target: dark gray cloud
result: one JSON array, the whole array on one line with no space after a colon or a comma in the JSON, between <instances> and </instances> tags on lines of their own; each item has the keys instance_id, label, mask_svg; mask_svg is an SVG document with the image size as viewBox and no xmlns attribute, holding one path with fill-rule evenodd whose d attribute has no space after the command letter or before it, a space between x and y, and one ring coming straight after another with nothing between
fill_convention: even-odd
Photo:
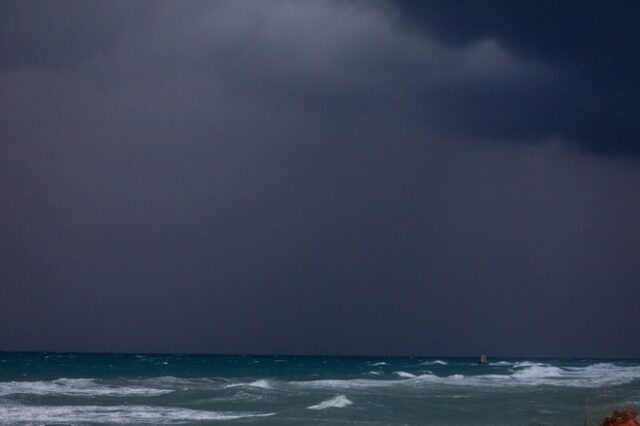
<instances>
[{"instance_id":1,"label":"dark gray cloud","mask_svg":"<svg viewBox=\"0 0 640 426\"><path fill-rule=\"evenodd\" d=\"M499 88L485 88L457 98L456 109L466 111L473 108L486 110L477 122L462 119L456 124L466 129L469 134L486 133L491 137L501 137L504 133L526 138L534 128L541 135L558 135L582 148L602 154L638 155L640 150L640 82L632 77L640 66L640 4L634 0L611 3L596 1L565 2L543 1L514 3L506 1L465 1L459 2L398 0L391 3L399 14L401 26L458 49L489 39L494 40L515 56L538 61L554 68L554 79L546 82L537 81L531 86L504 91Z\"/></svg>"},{"instance_id":2,"label":"dark gray cloud","mask_svg":"<svg viewBox=\"0 0 640 426\"><path fill-rule=\"evenodd\" d=\"M108 3L97 1L67 1L42 3L32 2L3 2L0 6L0 49L3 61L0 65L2 70L33 67L38 68L64 68L77 65L88 58L105 52L113 43L118 38L152 10L151 3L138 2L134 3L116 2Z\"/></svg>"},{"instance_id":3,"label":"dark gray cloud","mask_svg":"<svg viewBox=\"0 0 640 426\"><path fill-rule=\"evenodd\" d=\"M567 65L532 48L516 50L508 37L479 31L468 38L426 31L407 31L396 7L385 2L108 2L3 2L0 85L0 240L0 340L6 349L325 353L466 354L485 349L506 354L541 355L631 355L639 353L640 331L634 327L639 271L640 172L634 155L601 156L565 122ZM627 143L618 153L634 154Z\"/></svg>"}]
</instances>

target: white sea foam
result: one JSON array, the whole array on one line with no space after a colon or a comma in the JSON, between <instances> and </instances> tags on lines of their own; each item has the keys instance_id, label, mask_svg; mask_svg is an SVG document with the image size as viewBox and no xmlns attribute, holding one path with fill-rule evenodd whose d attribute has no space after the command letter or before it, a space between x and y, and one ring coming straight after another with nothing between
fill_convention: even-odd
<instances>
[{"instance_id":1,"label":"white sea foam","mask_svg":"<svg viewBox=\"0 0 640 426\"><path fill-rule=\"evenodd\" d=\"M374 366L383 366L388 364L385 362L376 362L369 365Z\"/></svg>"},{"instance_id":2,"label":"white sea foam","mask_svg":"<svg viewBox=\"0 0 640 426\"><path fill-rule=\"evenodd\" d=\"M353 404L354 403L344 395L339 395L335 397L321 402L321 403L307 407L307 409L316 410L321 410L329 408L343 408Z\"/></svg>"},{"instance_id":3,"label":"white sea foam","mask_svg":"<svg viewBox=\"0 0 640 426\"><path fill-rule=\"evenodd\" d=\"M417 383L422 378L426 376L437 377L430 375L424 375L422 376L414 376L413 378L391 379L326 379L306 381L295 381L287 382L286 385L297 388L312 389L325 389L329 390L342 389L362 389L405 385Z\"/></svg>"},{"instance_id":4,"label":"white sea foam","mask_svg":"<svg viewBox=\"0 0 640 426\"><path fill-rule=\"evenodd\" d=\"M448 376L438 376L431 373L416 375L402 371L395 372L401 379L334 379L288 382L289 386L317 389L358 389L393 386L406 387L459 386L476 387L491 387L518 386L522 387L546 385L548 386L593 388L618 385L640 380L640 366L624 366L607 363L594 364L586 367L568 367L564 368L540 363L521 363L510 374L491 374L469 375L455 374Z\"/></svg>"},{"instance_id":5,"label":"white sea foam","mask_svg":"<svg viewBox=\"0 0 640 426\"><path fill-rule=\"evenodd\" d=\"M194 421L212 421L231 420L252 417L262 417L274 415L274 413L228 412L221 412L176 408L157 407L140 405L100 406L31 406L14 404L16 405L0 405L0 424L8 425L21 424L47 423L64 424L89 422L94 423L125 424L173 424Z\"/></svg>"},{"instance_id":6,"label":"white sea foam","mask_svg":"<svg viewBox=\"0 0 640 426\"><path fill-rule=\"evenodd\" d=\"M249 383L249 386L262 388L267 389L273 388L270 382L267 380L261 379Z\"/></svg>"},{"instance_id":7,"label":"white sea foam","mask_svg":"<svg viewBox=\"0 0 640 426\"><path fill-rule=\"evenodd\" d=\"M522 362L517 362L513 364L514 368L519 368L535 366L541 366L548 365L543 363L528 361L520 361Z\"/></svg>"},{"instance_id":8,"label":"white sea foam","mask_svg":"<svg viewBox=\"0 0 640 426\"><path fill-rule=\"evenodd\" d=\"M593 387L617 385L627 383L636 380L640 380L640 366L619 366L609 363L598 363L583 368L573 367L568 367L563 369L563 377L569 380L577 383L581 386L588 387Z\"/></svg>"},{"instance_id":9,"label":"white sea foam","mask_svg":"<svg viewBox=\"0 0 640 426\"><path fill-rule=\"evenodd\" d=\"M270 389L273 387L271 382L265 379L260 379L250 382L229 384L225 386L226 388L235 387L254 387L266 389Z\"/></svg>"},{"instance_id":10,"label":"white sea foam","mask_svg":"<svg viewBox=\"0 0 640 426\"><path fill-rule=\"evenodd\" d=\"M505 361L500 361L496 362L490 362L490 365L497 366L511 366L515 365L511 362Z\"/></svg>"},{"instance_id":11,"label":"white sea foam","mask_svg":"<svg viewBox=\"0 0 640 426\"><path fill-rule=\"evenodd\" d=\"M448 365L448 362L441 360L431 360L429 361L425 361L420 364L424 365Z\"/></svg>"},{"instance_id":12,"label":"white sea foam","mask_svg":"<svg viewBox=\"0 0 640 426\"><path fill-rule=\"evenodd\" d=\"M229 388L236 388L255 394L255 390L319 389L330 390L339 390L376 388L385 387L430 388L441 386L482 388L491 387L517 386L521 387L536 386L578 387L593 388L618 385L640 380L640 366L628 364L599 363L581 367L565 367L537 362L517 362L510 369L498 374L499 370L472 369L470 374L437 375L430 371L395 371L396 378L384 377L382 371L372 370L365 377L349 379L331 379L284 381L266 378L243 381L238 380L203 378L179 378L170 376L150 378L139 378L129 379L117 385L103 381L90 379L61 379L50 381L29 382L25 381L7 382L0 382L0 397L17 394L87 396L154 396L187 389L210 390Z\"/></svg>"},{"instance_id":13,"label":"white sea foam","mask_svg":"<svg viewBox=\"0 0 640 426\"><path fill-rule=\"evenodd\" d=\"M558 367L547 365L531 365L531 366L521 369L513 373L511 377L518 379L531 379L554 378L561 378L566 371Z\"/></svg>"},{"instance_id":14,"label":"white sea foam","mask_svg":"<svg viewBox=\"0 0 640 426\"><path fill-rule=\"evenodd\" d=\"M118 386L98 383L92 379L80 378L76 379L64 378L48 381L22 381L0 382L0 396L5 396L19 394L42 395L88 396L155 396L173 392L171 389L163 389L151 388L143 386Z\"/></svg>"}]
</instances>

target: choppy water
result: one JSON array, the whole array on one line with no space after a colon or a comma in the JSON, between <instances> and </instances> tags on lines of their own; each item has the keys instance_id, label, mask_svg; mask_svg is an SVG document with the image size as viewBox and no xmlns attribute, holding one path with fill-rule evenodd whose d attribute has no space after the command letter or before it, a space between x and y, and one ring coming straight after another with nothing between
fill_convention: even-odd
<instances>
[{"instance_id":1,"label":"choppy water","mask_svg":"<svg viewBox=\"0 0 640 426\"><path fill-rule=\"evenodd\" d=\"M615 407L640 406L640 360L495 359L487 366L478 365L476 359L452 358L411 358L232 356L169 355L105 355L30 353L0 353L0 424L184 424L339 425L579 425L594 424Z\"/></svg>"}]
</instances>

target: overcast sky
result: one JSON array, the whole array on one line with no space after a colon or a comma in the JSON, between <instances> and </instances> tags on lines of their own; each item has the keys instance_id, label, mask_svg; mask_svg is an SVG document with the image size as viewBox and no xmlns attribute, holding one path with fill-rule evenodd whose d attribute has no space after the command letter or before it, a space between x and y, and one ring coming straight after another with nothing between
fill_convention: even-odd
<instances>
[{"instance_id":1,"label":"overcast sky","mask_svg":"<svg viewBox=\"0 0 640 426\"><path fill-rule=\"evenodd\" d=\"M530 356L640 356L640 2L407 1L3 1L0 5L0 350L115 351L312 354L475 355L485 349L491 354Z\"/></svg>"}]
</instances>

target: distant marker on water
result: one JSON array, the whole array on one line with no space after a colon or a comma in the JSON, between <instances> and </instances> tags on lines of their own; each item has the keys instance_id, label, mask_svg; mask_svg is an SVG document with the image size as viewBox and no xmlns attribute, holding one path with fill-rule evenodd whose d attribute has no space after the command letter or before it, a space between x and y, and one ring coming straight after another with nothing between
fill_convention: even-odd
<instances>
[{"instance_id":1,"label":"distant marker on water","mask_svg":"<svg viewBox=\"0 0 640 426\"><path fill-rule=\"evenodd\" d=\"M480 357L480 359L479 364L484 365L488 364L489 363L488 360L486 353L482 353Z\"/></svg>"}]
</instances>

